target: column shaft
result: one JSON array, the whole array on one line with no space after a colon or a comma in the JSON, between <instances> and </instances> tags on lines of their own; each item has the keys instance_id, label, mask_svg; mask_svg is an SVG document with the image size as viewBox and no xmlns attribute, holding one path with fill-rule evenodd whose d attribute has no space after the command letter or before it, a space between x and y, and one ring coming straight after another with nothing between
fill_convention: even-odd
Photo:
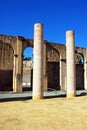
<instances>
[{"instance_id":1,"label":"column shaft","mask_svg":"<svg viewBox=\"0 0 87 130\"><path fill-rule=\"evenodd\" d=\"M46 63L47 65L46 60L46 43L44 43L43 46L43 91L47 91L47 80L46 67Z\"/></svg>"},{"instance_id":2,"label":"column shaft","mask_svg":"<svg viewBox=\"0 0 87 130\"><path fill-rule=\"evenodd\" d=\"M16 80L16 57L14 55L14 59L13 68L13 92L16 92L17 88L16 85L17 87Z\"/></svg>"},{"instance_id":3,"label":"column shaft","mask_svg":"<svg viewBox=\"0 0 87 130\"><path fill-rule=\"evenodd\" d=\"M65 91L66 89L66 79L65 81L66 73L66 62L64 58L66 58L60 55L60 90Z\"/></svg>"},{"instance_id":4,"label":"column shaft","mask_svg":"<svg viewBox=\"0 0 87 130\"><path fill-rule=\"evenodd\" d=\"M13 91L16 92L22 92L22 55L21 57L22 53L22 44L20 40L18 38L18 36L15 44L16 48L14 54L14 62L13 75Z\"/></svg>"},{"instance_id":5,"label":"column shaft","mask_svg":"<svg viewBox=\"0 0 87 130\"><path fill-rule=\"evenodd\" d=\"M67 66L67 97L74 97L75 96L76 84L76 75L75 60L75 51L74 47L75 49L74 44L74 32L72 31L67 31L66 34L66 52Z\"/></svg>"},{"instance_id":6,"label":"column shaft","mask_svg":"<svg viewBox=\"0 0 87 130\"><path fill-rule=\"evenodd\" d=\"M33 75L33 99L39 99L43 98L43 25L38 23L39 24L35 24L34 27L34 60Z\"/></svg>"}]
</instances>

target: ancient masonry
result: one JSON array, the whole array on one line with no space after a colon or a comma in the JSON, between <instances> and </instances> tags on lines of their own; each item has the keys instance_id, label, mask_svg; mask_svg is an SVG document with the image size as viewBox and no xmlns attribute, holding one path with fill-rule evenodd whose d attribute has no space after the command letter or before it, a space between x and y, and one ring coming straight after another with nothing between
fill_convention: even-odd
<instances>
[{"instance_id":1,"label":"ancient masonry","mask_svg":"<svg viewBox=\"0 0 87 130\"><path fill-rule=\"evenodd\" d=\"M23 90L22 83L23 85L23 73L24 75L23 68L23 62L24 64L23 57L23 53L25 49L25 48L30 47L34 48L34 53L33 51L34 57L33 68L29 70L34 72L30 72L32 81L31 83L31 87L33 92L33 99L39 99L43 98L43 91L59 90L66 91L67 93L67 97L74 97L76 94L76 90L85 89L87 90L87 49L85 48L76 47L75 44L75 35L74 31L70 30L66 32L66 43L64 44L55 43L44 40L44 27L42 24L38 23L34 25L34 40L25 38L20 36L14 36L0 35L0 91L5 91L22 92Z\"/></svg>"}]
</instances>

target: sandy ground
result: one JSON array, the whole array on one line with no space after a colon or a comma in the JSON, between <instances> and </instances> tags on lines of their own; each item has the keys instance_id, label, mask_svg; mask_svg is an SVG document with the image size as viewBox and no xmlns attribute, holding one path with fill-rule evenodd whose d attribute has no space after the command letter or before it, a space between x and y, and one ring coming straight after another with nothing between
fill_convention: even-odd
<instances>
[{"instance_id":1,"label":"sandy ground","mask_svg":"<svg viewBox=\"0 0 87 130\"><path fill-rule=\"evenodd\" d=\"M17 101L1 102L0 105L0 130L87 130L87 96L83 96L79 97L76 97L71 99L63 98L59 98L47 99L35 101L31 100Z\"/></svg>"}]
</instances>

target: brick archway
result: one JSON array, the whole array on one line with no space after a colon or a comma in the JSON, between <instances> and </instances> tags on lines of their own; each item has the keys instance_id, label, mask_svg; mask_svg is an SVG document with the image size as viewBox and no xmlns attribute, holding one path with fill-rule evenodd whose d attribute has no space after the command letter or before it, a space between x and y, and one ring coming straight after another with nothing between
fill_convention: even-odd
<instances>
[{"instance_id":1,"label":"brick archway","mask_svg":"<svg viewBox=\"0 0 87 130\"><path fill-rule=\"evenodd\" d=\"M76 89L79 90L83 90L84 88L84 58L82 54L80 53L76 53L75 56L76 72Z\"/></svg>"},{"instance_id":2,"label":"brick archway","mask_svg":"<svg viewBox=\"0 0 87 130\"><path fill-rule=\"evenodd\" d=\"M31 47L27 47L24 49L22 63L23 61L23 66L22 70L23 72L22 85L22 90L25 91L32 91L32 87L33 77L33 48Z\"/></svg>"},{"instance_id":3,"label":"brick archway","mask_svg":"<svg viewBox=\"0 0 87 130\"><path fill-rule=\"evenodd\" d=\"M60 61L59 63L60 59L60 55L58 49L57 49L53 46L51 44L47 44L47 70L48 84L48 90L60 90Z\"/></svg>"}]
</instances>

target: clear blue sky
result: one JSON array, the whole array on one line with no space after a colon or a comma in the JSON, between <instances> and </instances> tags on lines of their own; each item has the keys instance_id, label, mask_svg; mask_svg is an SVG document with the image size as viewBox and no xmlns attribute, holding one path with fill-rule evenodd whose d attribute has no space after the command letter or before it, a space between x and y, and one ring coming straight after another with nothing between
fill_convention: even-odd
<instances>
[{"instance_id":1,"label":"clear blue sky","mask_svg":"<svg viewBox=\"0 0 87 130\"><path fill-rule=\"evenodd\" d=\"M14 35L17 36L17 35L26 37L27 38L33 38L34 32L33 30L34 26L35 23L39 22L44 24L44 40L49 40L47 41L61 43L65 44L65 32L68 30L74 30L75 32L75 42L76 46L87 47L87 0L0 0L0 34Z\"/></svg>"}]
</instances>

